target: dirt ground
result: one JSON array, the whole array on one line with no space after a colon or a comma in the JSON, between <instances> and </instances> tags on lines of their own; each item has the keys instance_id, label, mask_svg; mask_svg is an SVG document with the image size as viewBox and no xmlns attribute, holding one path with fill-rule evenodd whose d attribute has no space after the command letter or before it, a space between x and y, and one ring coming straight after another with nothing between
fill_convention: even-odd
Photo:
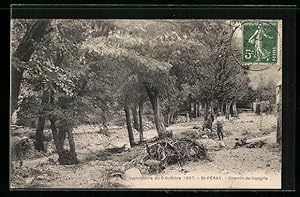
<instances>
[{"instance_id":1,"label":"dirt ground","mask_svg":"<svg viewBox=\"0 0 300 197\"><path fill-rule=\"evenodd\" d=\"M272 115L264 115L258 116L251 113L242 113L239 117L228 120L224 123L224 130L225 136L224 141L225 147L207 150L211 160L206 160L194 162L189 162L182 166L176 165L170 165L162 172L155 174L148 174L145 168L134 163L141 155L146 154L144 144L131 148L128 143L126 127L112 126L109 128L111 135L108 137L101 134L97 133L97 127L81 126L74 130L74 137L79 164L66 166L58 165L56 161L58 157L53 149L53 143L48 144L48 152L44 155L39 154L35 157L25 159L21 168L15 161L13 166L14 171L11 179L11 188L101 188L105 187L150 188L247 188L251 187L256 188L279 188L281 176L281 152L276 142L276 116ZM241 147L234 149L236 139L246 134L250 138L266 136L267 138L266 144L261 148L249 148ZM166 129L172 130L175 137L179 137L196 126L202 126L203 122L202 119L195 119L190 122L174 124ZM131 176L138 178L120 178L115 175L122 174L127 170L132 168L137 168L141 174L137 173ZM123 146L126 143L126 149L122 153L112 154L107 154L103 149ZM149 139L157 135L155 128L144 132L144 138ZM139 133L135 130L134 134L137 143L139 137ZM35 132L31 128L30 132ZM213 139L218 143L218 139Z\"/></svg>"}]
</instances>

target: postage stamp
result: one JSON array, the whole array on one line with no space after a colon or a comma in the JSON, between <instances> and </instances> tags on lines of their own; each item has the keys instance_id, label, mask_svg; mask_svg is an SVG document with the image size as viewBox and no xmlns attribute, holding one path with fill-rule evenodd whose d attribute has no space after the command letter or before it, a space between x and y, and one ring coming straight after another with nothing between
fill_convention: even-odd
<instances>
[{"instance_id":1,"label":"postage stamp","mask_svg":"<svg viewBox=\"0 0 300 197\"><path fill-rule=\"evenodd\" d=\"M278 26L277 21L273 22L268 22L256 21L254 22L249 22L243 23L242 27L243 33L243 63L259 63L276 64L278 61L278 32L277 30Z\"/></svg>"}]
</instances>

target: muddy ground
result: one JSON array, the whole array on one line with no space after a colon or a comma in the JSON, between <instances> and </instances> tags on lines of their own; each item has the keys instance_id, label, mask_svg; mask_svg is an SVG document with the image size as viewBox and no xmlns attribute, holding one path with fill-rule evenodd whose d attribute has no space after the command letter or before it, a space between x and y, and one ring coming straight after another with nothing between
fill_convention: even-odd
<instances>
[{"instance_id":1,"label":"muddy ground","mask_svg":"<svg viewBox=\"0 0 300 197\"><path fill-rule=\"evenodd\" d=\"M141 156L146 154L145 145L141 145L131 148L129 147L126 127L122 126L109 126L111 136L107 137L102 134L97 133L97 127L81 126L74 130L74 138L76 145L76 151L80 163L76 165L63 166L57 164L57 155L53 148L53 142L49 142L47 154L43 154L33 151L30 156L24 160L21 167L18 166L18 162L13 162L11 181L11 188L105 188L109 187L146 188L246 188L250 187L257 188L276 188L280 187L281 166L281 153L276 141L276 116L272 115L264 115L260 116L250 113L242 113L239 117L228 120L224 123L224 130L225 136L224 141L225 147L220 147L218 139L213 136L216 145L208 150L209 160L195 161L188 162L183 165L171 165L161 172L149 174L146 167L139 164L138 161ZM234 149L235 142L235 138L239 138L247 134L248 138L267 137L266 144L261 148L251 148L241 147ZM172 130L176 139L197 126L201 127L203 123L203 119L193 119L191 122L174 124L166 129ZM124 151L120 153L108 154L104 150L108 148L121 147L126 144ZM144 136L147 140L157 135L155 128L145 131ZM21 128L17 132L26 132L26 135L32 135L35 129ZM139 133L135 131L135 138L137 142L139 138Z\"/></svg>"}]
</instances>

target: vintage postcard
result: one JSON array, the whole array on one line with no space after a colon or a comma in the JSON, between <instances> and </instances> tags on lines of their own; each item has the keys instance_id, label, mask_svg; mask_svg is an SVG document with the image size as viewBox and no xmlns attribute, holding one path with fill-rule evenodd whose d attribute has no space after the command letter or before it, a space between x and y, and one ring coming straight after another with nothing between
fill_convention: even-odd
<instances>
[{"instance_id":1,"label":"vintage postcard","mask_svg":"<svg viewBox=\"0 0 300 197\"><path fill-rule=\"evenodd\" d=\"M282 20L191 19L33 19L11 19L11 104L10 153L10 189L60 188L121 189L281 189L281 144L282 56Z\"/></svg>"}]
</instances>

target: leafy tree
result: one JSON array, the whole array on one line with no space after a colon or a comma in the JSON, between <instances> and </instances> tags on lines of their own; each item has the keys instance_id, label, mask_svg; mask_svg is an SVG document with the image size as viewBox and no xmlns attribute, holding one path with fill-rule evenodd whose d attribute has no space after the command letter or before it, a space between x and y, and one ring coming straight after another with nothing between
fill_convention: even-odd
<instances>
[{"instance_id":1,"label":"leafy tree","mask_svg":"<svg viewBox=\"0 0 300 197\"><path fill-rule=\"evenodd\" d=\"M31 56L35 49L35 46L38 45L41 40L45 35L52 30L48 28L49 26L50 20L38 20L34 21L26 20L12 20L12 50L14 51L12 57L11 80L15 83L12 83L11 90L11 113L13 113L17 108L18 99L20 92L21 81L22 81L24 69L26 69L26 63L30 60ZM26 31L23 30L26 29Z\"/></svg>"},{"instance_id":2,"label":"leafy tree","mask_svg":"<svg viewBox=\"0 0 300 197\"><path fill-rule=\"evenodd\" d=\"M87 111L93 112L94 110L87 103L91 98L81 93L86 89L87 79L90 68L85 62L82 57L83 51L79 50L79 46L86 37L91 35L91 31L87 33L83 20L70 24L68 20L52 20L50 24L53 30L42 40L42 44L34 47L35 49L30 58L26 72L27 77L26 81L32 92L36 92L40 96L41 100L36 110L33 110L38 117L38 122L37 127L35 144L37 149L44 150L42 141L42 137L45 120L47 117L50 121L54 140L59 156L59 162L62 164L69 164L76 163L77 161L72 131L73 127L83 122L87 117ZM64 140L67 135L70 147L68 151L64 147ZM102 32L98 32L97 36L107 34L107 28L101 28Z\"/></svg>"}]
</instances>

